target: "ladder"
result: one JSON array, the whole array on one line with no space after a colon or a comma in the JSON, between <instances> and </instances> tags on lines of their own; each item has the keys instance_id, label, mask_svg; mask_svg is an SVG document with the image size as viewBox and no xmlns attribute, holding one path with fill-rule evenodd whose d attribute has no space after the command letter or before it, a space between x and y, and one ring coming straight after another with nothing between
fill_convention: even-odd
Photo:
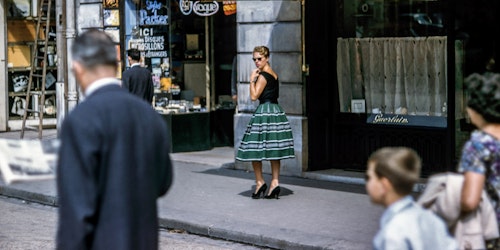
<instances>
[{"instance_id":1,"label":"ladder","mask_svg":"<svg viewBox=\"0 0 500 250\"><path fill-rule=\"evenodd\" d=\"M32 59L26 95L26 107L23 116L20 136L22 140L26 129L30 129L38 131L38 138L42 139L43 121L43 116L45 109L46 79L48 62L47 61L48 43L51 18L51 9L53 0L38 0L38 16L33 18L36 22L36 25L34 43L32 49ZM32 114L39 119L38 126L27 126L26 121L31 113ZM34 102L29 109L29 107L32 96L34 96ZM39 89L33 89L35 81L38 85Z\"/></svg>"}]
</instances>

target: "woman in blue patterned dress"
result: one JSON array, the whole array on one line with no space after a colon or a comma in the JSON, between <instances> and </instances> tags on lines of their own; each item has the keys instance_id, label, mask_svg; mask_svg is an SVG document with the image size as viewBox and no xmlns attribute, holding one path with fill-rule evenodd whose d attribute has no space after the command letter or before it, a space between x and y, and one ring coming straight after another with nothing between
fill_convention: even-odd
<instances>
[{"instance_id":1,"label":"woman in blue patterned dress","mask_svg":"<svg viewBox=\"0 0 500 250\"><path fill-rule=\"evenodd\" d=\"M279 198L280 189L279 184L280 160L294 157L294 150L291 126L282 108L278 105L279 89L279 84L278 75L274 72L269 63L269 49L264 46L256 46L253 51L253 58L256 68L252 71L250 79L250 96L252 101L259 100L259 105L253 115L248 125L238 150L236 159L242 161L251 161L256 179L256 188L254 193L252 193L252 198L257 199L264 195L264 198ZM268 192L266 195L267 185L262 174L262 160L269 160L271 164L272 178Z\"/></svg>"},{"instance_id":2,"label":"woman in blue patterned dress","mask_svg":"<svg viewBox=\"0 0 500 250\"><path fill-rule=\"evenodd\" d=\"M470 96L467 106L467 112L471 121L477 128L471 135L470 139L466 143L462 151L462 155L458 171L464 173L464 182L461 197L461 205L462 211L466 212L475 210L479 205L482 190L486 188L488 194L496 211L497 219L500 226L500 206L498 198L500 195L500 74L486 73L485 75L473 74L465 79Z\"/></svg>"}]
</instances>

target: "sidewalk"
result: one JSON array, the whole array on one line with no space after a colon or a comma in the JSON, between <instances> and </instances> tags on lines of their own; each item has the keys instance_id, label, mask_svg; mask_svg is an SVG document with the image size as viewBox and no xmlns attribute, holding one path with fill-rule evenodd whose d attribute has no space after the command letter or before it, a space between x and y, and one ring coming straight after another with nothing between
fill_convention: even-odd
<instances>
[{"instance_id":1,"label":"sidewalk","mask_svg":"<svg viewBox=\"0 0 500 250\"><path fill-rule=\"evenodd\" d=\"M254 188L254 177L252 172L231 169L234 162L234 148L223 147L201 152L175 153L171 155L174 162L174 182L167 195L159 199L159 208L160 226L167 228L183 229L191 233L281 249L371 249L371 240L378 227L378 220L383 209L370 203L368 196L364 194L364 185L284 176L280 177L281 194L279 200L251 199L250 195ZM0 194L57 206L55 180L34 182L14 183L7 186L0 181ZM44 132L44 138L56 135ZM0 133L0 138L6 138L8 133ZM265 179L269 182L270 176L266 174Z\"/></svg>"}]
</instances>

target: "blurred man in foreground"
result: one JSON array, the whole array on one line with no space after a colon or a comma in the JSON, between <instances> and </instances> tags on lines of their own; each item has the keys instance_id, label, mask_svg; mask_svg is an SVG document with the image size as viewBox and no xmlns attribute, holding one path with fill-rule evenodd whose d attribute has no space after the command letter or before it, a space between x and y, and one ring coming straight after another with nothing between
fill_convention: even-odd
<instances>
[{"instance_id":1,"label":"blurred man in foreground","mask_svg":"<svg viewBox=\"0 0 500 250\"><path fill-rule=\"evenodd\" d=\"M99 30L89 30L76 37L72 49L72 70L86 98L66 117L63 123L60 136L61 142L57 172L57 186L59 201L59 225L57 235L57 249L158 249L158 240L157 198L165 194L172 183L172 167L169 155L170 148L166 124L150 105L121 87L120 81L115 78L117 70L117 52L114 43L108 35Z\"/></svg>"}]
</instances>

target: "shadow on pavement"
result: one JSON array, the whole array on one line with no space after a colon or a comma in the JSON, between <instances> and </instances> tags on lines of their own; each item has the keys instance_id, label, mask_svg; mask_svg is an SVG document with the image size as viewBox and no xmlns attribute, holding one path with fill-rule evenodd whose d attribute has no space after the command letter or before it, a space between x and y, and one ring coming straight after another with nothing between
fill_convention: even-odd
<instances>
[{"instance_id":1,"label":"shadow on pavement","mask_svg":"<svg viewBox=\"0 0 500 250\"><path fill-rule=\"evenodd\" d=\"M293 195L294 192L292 190L285 187L280 186L281 191L280 192L279 197L291 195ZM254 184L251 188L251 190L249 190L239 193L239 195L246 197L251 197L253 192L255 189L256 188ZM266 194L268 191L269 190L266 190Z\"/></svg>"},{"instance_id":2,"label":"shadow on pavement","mask_svg":"<svg viewBox=\"0 0 500 250\"><path fill-rule=\"evenodd\" d=\"M325 189L329 190L345 192L363 194L367 194L364 185L342 183L336 182L317 180L310 179L306 179L302 177L280 176L280 184L294 185L306 187ZM254 180L254 176L253 172L248 172L243 170L233 169L221 167L222 168L214 168L203 171L199 171L195 173L207 174L230 177L236 178L240 178L250 180ZM288 189L289 193L285 193L284 187L280 185L282 190L279 196L293 194L293 191ZM254 185L251 190L240 193L240 195L251 196L251 192L255 189ZM271 178L271 174L264 174L265 181L269 181Z\"/></svg>"}]
</instances>

